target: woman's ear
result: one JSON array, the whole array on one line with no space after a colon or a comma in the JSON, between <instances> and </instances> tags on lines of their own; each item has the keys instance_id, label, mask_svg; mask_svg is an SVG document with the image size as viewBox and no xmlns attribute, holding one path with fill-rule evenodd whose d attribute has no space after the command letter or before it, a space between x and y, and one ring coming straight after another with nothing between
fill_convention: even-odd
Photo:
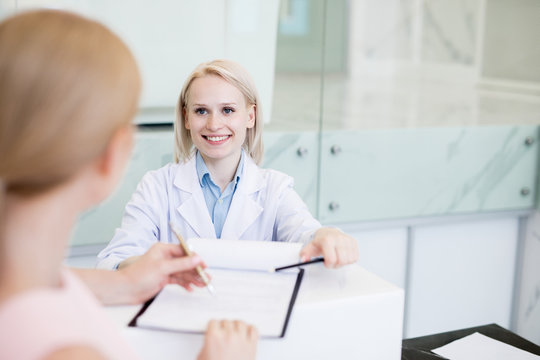
<instances>
[{"instance_id":1,"label":"woman's ear","mask_svg":"<svg viewBox=\"0 0 540 360\"><path fill-rule=\"evenodd\" d=\"M183 117L182 115L182 117L184 124L185 129L190 130L189 123L187 115L187 112L185 106L184 106L182 110Z\"/></svg>"},{"instance_id":2,"label":"woman's ear","mask_svg":"<svg viewBox=\"0 0 540 360\"><path fill-rule=\"evenodd\" d=\"M256 116L256 106L257 105L253 104L249 106L248 113L248 122L246 127L248 128L252 128L255 126Z\"/></svg>"},{"instance_id":3,"label":"woman's ear","mask_svg":"<svg viewBox=\"0 0 540 360\"><path fill-rule=\"evenodd\" d=\"M133 125L124 126L116 131L111 138L105 149L100 156L96 159L95 166L96 172L104 194L103 199L110 194L120 180L130 156L133 145Z\"/></svg>"}]
</instances>

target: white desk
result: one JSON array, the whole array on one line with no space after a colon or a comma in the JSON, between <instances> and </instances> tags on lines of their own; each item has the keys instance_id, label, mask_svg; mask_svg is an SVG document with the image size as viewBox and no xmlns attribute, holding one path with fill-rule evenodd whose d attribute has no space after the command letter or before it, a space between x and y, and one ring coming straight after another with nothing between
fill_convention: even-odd
<instances>
[{"instance_id":1,"label":"white desk","mask_svg":"<svg viewBox=\"0 0 540 360\"><path fill-rule=\"evenodd\" d=\"M397 360L401 358L402 324L404 300L403 290L379 278L356 265L349 266L338 270L326 270L320 265L310 265L306 269L302 285L284 339L261 339L258 349L258 359L308 359L313 360L342 359ZM107 311L123 329L125 336L143 359L195 359L202 345L203 335L197 335L129 328L125 326L139 307L108 307Z\"/></svg>"}]
</instances>

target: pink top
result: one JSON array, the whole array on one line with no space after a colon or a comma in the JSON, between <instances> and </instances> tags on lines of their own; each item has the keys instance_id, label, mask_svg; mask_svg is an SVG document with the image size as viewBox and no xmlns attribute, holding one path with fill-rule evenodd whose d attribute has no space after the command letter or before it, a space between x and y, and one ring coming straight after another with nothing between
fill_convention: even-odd
<instances>
[{"instance_id":1,"label":"pink top","mask_svg":"<svg viewBox=\"0 0 540 360\"><path fill-rule=\"evenodd\" d=\"M11 359L26 360L41 359L56 350L70 346L83 345L92 347L109 359L134 359L138 358L123 338L117 326L109 319L96 298L77 276L68 270L64 270L62 274L63 286L57 289L44 288L32 290L15 296L0 304L0 359Z\"/></svg>"}]
</instances>

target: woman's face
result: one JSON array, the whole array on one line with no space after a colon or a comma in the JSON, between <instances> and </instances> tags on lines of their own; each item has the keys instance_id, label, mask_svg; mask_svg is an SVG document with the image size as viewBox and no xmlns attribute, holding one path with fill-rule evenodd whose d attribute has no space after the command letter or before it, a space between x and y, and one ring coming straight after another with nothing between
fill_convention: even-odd
<instances>
[{"instance_id":1,"label":"woman's face","mask_svg":"<svg viewBox=\"0 0 540 360\"><path fill-rule=\"evenodd\" d=\"M206 163L230 163L232 167L237 165L245 139L247 130L255 125L255 105L248 105L244 96L236 87L217 75L208 75L195 79L191 84L184 115L186 129L190 130L191 138L195 147L200 151Z\"/></svg>"}]
</instances>

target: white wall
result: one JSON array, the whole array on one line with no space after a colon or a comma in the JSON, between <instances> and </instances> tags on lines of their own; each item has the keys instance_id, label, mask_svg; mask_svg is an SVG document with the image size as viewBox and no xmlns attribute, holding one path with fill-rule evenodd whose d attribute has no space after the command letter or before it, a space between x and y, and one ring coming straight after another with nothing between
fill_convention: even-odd
<instances>
[{"instance_id":1,"label":"white wall","mask_svg":"<svg viewBox=\"0 0 540 360\"><path fill-rule=\"evenodd\" d=\"M409 283L407 298L408 303L406 323L407 338L493 323L509 329L512 304L516 253L518 233L518 218L507 218L476 222L470 222L448 225L418 227L413 230L410 258Z\"/></svg>"},{"instance_id":2,"label":"white wall","mask_svg":"<svg viewBox=\"0 0 540 360\"><path fill-rule=\"evenodd\" d=\"M0 0L0 17L12 12L14 7L20 10L42 7L56 8L77 12L96 19L107 25L123 38L133 51L139 63L143 78L143 90L140 108L164 108L166 115L158 120L172 122L174 118L174 107L184 81L195 66L202 62L218 58L228 58L239 62L248 70L255 80L261 99L265 120L270 121L274 79L275 50L277 31L279 0L201 0L197 1L185 0L176 1L158 0L152 2L124 0L89 0L85 1L65 0L22 0L14 1ZM144 121L152 121L153 117L143 117Z\"/></svg>"}]
</instances>

